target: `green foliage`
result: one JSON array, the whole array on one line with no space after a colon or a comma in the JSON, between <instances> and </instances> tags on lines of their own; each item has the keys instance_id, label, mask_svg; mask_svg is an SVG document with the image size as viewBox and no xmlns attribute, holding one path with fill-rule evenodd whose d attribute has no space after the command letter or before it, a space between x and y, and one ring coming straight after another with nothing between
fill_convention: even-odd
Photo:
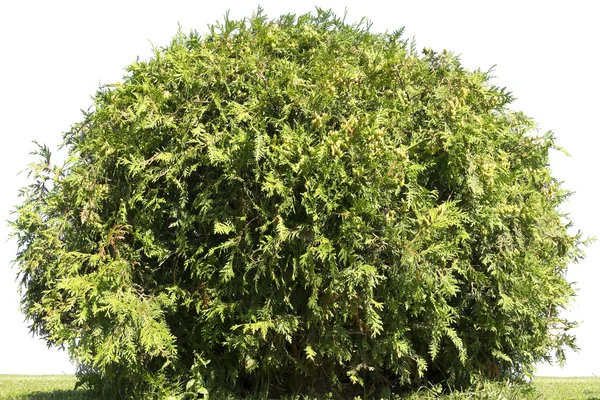
<instances>
[{"instance_id":1,"label":"green foliage","mask_svg":"<svg viewBox=\"0 0 600 400\"><path fill-rule=\"evenodd\" d=\"M367 23L351 25L320 9L313 15L286 15L270 21L260 11L250 19L213 25L207 35L179 33L168 47L156 49L152 59L132 63L123 82L104 87L96 94L94 108L63 139L70 156L63 167L52 166L48 149L40 146L41 161L30 166L33 183L23 190L13 227L20 248L17 256L25 311L33 331L53 345L67 345L81 381L103 398L275 397L296 394L370 398L401 393L432 383L445 390L468 387L482 377L516 380L531 372L532 365L574 345L570 323L559 315L574 293L564 276L568 264L582 256L580 236L567 233L569 222L557 209L569 195L550 174L548 152L555 146L552 134L538 135L530 118L506 108L513 98L506 90L491 85L489 73L465 71L453 54L426 50L420 55L400 32L372 34Z\"/></svg>"}]
</instances>

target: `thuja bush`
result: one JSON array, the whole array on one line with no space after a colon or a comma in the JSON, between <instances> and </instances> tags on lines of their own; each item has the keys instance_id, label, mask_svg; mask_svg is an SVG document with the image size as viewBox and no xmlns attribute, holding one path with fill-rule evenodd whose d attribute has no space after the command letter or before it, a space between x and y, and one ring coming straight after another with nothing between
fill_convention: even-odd
<instances>
[{"instance_id":1,"label":"thuja bush","mask_svg":"<svg viewBox=\"0 0 600 400\"><path fill-rule=\"evenodd\" d=\"M331 13L317 9L316 13L268 20L260 11L251 18L211 25L207 34L178 34L168 46L156 49L151 59L130 64L123 82L101 87L94 97L94 105L63 138L69 157L63 166L53 166L47 147L39 147L40 161L30 166L32 184L24 189L12 224L19 246L17 258L24 310L33 331L51 345L66 346L78 369L79 380L104 398L191 397L277 397L295 395L374 398L432 385L449 391L468 387L479 379L516 380L531 372L533 365L574 346L570 322L559 314L575 292L564 276L568 264L581 256L581 238L566 231L570 223L557 209L569 195L550 174L548 153L555 146L552 134L539 135L531 118L507 108L513 99L510 93L493 85L488 72L466 70L451 52L417 51L401 32L371 33L368 23L348 24Z\"/></svg>"}]
</instances>

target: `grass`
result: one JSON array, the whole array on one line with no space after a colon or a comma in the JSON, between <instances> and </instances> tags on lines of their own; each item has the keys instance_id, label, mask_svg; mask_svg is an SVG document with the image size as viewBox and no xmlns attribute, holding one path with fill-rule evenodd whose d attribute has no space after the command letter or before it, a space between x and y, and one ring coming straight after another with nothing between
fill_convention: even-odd
<instances>
[{"instance_id":1,"label":"grass","mask_svg":"<svg viewBox=\"0 0 600 400\"><path fill-rule=\"evenodd\" d=\"M600 400L600 378L592 377L567 377L563 378L551 377L536 377L534 380L534 385L541 394L543 399L550 400Z\"/></svg>"},{"instance_id":2,"label":"grass","mask_svg":"<svg viewBox=\"0 0 600 400\"><path fill-rule=\"evenodd\" d=\"M74 375L0 375L0 400L79 400L87 398L84 390L74 390L75 380ZM567 378L545 377L535 377L534 385L541 395L541 399L552 400L600 400L600 378L585 377Z\"/></svg>"},{"instance_id":3,"label":"grass","mask_svg":"<svg viewBox=\"0 0 600 400\"><path fill-rule=\"evenodd\" d=\"M74 375L0 375L0 400L77 400L84 399L85 391L81 390L74 390L76 379Z\"/></svg>"}]
</instances>

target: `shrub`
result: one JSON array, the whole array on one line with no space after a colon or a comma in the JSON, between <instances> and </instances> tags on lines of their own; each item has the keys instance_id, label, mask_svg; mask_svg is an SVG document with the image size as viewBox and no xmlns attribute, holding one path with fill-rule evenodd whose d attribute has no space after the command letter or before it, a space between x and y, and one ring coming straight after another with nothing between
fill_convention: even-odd
<instances>
[{"instance_id":1,"label":"shrub","mask_svg":"<svg viewBox=\"0 0 600 400\"><path fill-rule=\"evenodd\" d=\"M507 108L514 97L492 84L489 72L467 72L452 53L425 50L420 55L401 32L371 33L368 23L349 24L321 9L317 13L269 20L260 12L248 19L213 25L207 35L179 33L168 47L156 49L150 60L131 63L123 82L100 88L92 110L63 137L70 156L63 167L52 166L49 149L40 146L41 161L30 168L34 182L24 190L12 225L20 247L17 255L25 313L33 331L53 345L67 346L81 381L105 398L188 396L274 397L288 395L385 396L428 385L438 385L449 390L465 388L482 377L504 380L522 378L537 363L574 345L570 322L558 314L574 293L564 276L568 264L581 256L580 236L567 233L568 221L557 208L569 195L550 174L548 152L555 146L552 134L538 135L532 120Z\"/></svg>"}]
</instances>

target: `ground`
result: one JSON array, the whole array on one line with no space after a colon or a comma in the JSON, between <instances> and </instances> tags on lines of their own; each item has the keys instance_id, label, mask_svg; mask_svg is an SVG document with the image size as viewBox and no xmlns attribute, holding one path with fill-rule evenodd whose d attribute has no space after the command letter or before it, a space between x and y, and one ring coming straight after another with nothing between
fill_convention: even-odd
<instances>
[{"instance_id":1,"label":"ground","mask_svg":"<svg viewBox=\"0 0 600 400\"><path fill-rule=\"evenodd\" d=\"M600 378L594 377L567 377L563 378L551 377L536 377L534 381L535 386L541 394L543 399L550 400L573 400L577 399L594 400L600 400Z\"/></svg>"},{"instance_id":2,"label":"ground","mask_svg":"<svg viewBox=\"0 0 600 400\"><path fill-rule=\"evenodd\" d=\"M75 400L84 399L84 391L80 390L74 390L76 380L73 375L0 375L0 400Z\"/></svg>"},{"instance_id":3,"label":"ground","mask_svg":"<svg viewBox=\"0 0 600 400\"><path fill-rule=\"evenodd\" d=\"M75 380L74 375L0 375L0 400L78 400L86 398L84 390L74 390ZM551 400L600 400L600 378L592 377L571 377L567 378L545 377L535 377L534 385L541 395L540 399Z\"/></svg>"}]
</instances>

